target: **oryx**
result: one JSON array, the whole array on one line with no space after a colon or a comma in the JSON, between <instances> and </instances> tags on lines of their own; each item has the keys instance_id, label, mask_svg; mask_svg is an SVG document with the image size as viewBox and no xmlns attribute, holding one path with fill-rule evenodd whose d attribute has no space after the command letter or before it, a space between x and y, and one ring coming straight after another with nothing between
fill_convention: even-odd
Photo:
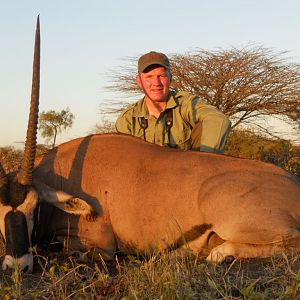
<instances>
[{"instance_id":1,"label":"oryx","mask_svg":"<svg viewBox=\"0 0 300 300\"><path fill-rule=\"evenodd\" d=\"M33 89L23 165L15 176L7 176L0 163L0 228L6 243L6 253L3 263L3 269L12 268L18 263L22 269L32 269L33 262L30 250L34 213L39 202L41 203L36 224L35 235L37 239L50 236L60 241L66 241L71 249L80 250L95 249L106 259L112 259L117 248L127 253L148 252L167 249L190 249L196 253L206 253L208 261L219 262L230 256L238 258L266 257L288 249L300 249L300 183L298 178L273 165L257 161L206 153L180 151L151 144L130 136L114 134L93 135L73 140L63 144L36 160L34 165L38 113L39 67L39 22L38 20L34 61Z\"/></svg>"}]
</instances>

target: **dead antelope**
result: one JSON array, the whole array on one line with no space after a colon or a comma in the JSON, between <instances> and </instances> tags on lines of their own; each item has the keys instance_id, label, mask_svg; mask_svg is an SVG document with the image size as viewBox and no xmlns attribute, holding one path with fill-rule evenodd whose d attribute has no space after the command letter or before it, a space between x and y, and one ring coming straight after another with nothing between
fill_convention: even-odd
<instances>
[{"instance_id":1,"label":"dead antelope","mask_svg":"<svg viewBox=\"0 0 300 300\"><path fill-rule=\"evenodd\" d=\"M32 96L23 165L15 176L6 175L0 164L0 228L6 243L6 253L3 263L3 268L13 268L18 263L22 269L32 270L33 260L30 250L32 233L34 230L36 240L51 238L62 242L67 240L70 249L83 250L94 249L106 259L112 259L117 248L127 253L141 253L167 249L189 249L196 253L204 253L211 262L222 262L228 255L237 258L267 257L287 249L300 249L300 186L299 179L278 167L258 161L230 157L222 155L194 152L187 152L166 148L151 144L130 136L114 134L93 135L73 140L59 146L44 156L37 159L34 166L38 112L39 78L39 20L36 31ZM35 212L39 203L38 219L34 221Z\"/></svg>"}]
</instances>

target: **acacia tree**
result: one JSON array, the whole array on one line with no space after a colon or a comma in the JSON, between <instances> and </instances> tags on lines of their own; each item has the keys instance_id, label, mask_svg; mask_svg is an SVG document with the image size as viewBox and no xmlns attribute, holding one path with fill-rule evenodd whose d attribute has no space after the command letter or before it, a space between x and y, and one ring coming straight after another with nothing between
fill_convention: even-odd
<instances>
[{"instance_id":1,"label":"acacia tree","mask_svg":"<svg viewBox=\"0 0 300 300\"><path fill-rule=\"evenodd\" d=\"M67 108L62 110L58 112L53 110L45 111L41 112L40 116L39 117L39 130L41 131L41 135L45 138L46 138L46 141L50 143L52 140L51 147L54 148L55 146L57 135L59 133L60 133L73 125L74 115L71 113L69 108L67 107Z\"/></svg>"},{"instance_id":2,"label":"acacia tree","mask_svg":"<svg viewBox=\"0 0 300 300\"><path fill-rule=\"evenodd\" d=\"M279 118L295 126L299 126L300 118L300 69L298 64L288 62L285 56L286 52L276 53L269 49L258 46L251 46L240 49L234 48L227 50L208 51L200 49L184 54L169 54L173 75L172 88L187 91L200 96L209 103L217 107L231 118L233 128L241 124L253 126L257 126L262 130L267 130L267 126L260 122L268 116ZM135 83L136 67L137 58L126 58L128 66L122 67L120 71L110 76L112 84L107 87L110 91L121 91L128 95L136 95L141 92Z\"/></svg>"}]
</instances>

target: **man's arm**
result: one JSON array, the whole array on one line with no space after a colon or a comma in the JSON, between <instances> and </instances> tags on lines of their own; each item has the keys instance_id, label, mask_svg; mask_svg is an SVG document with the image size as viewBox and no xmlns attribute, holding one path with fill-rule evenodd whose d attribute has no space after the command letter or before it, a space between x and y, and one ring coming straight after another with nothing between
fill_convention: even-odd
<instances>
[{"instance_id":1,"label":"man's arm","mask_svg":"<svg viewBox=\"0 0 300 300\"><path fill-rule=\"evenodd\" d=\"M186 107L186 112L187 120L190 124L192 128L192 137L198 136L199 143L198 147L193 147L201 151L219 153L223 153L227 137L229 133L231 128L231 124L228 117L225 115L215 107L208 104L202 100L198 97L194 97L194 98L190 100Z\"/></svg>"},{"instance_id":2,"label":"man's arm","mask_svg":"<svg viewBox=\"0 0 300 300\"><path fill-rule=\"evenodd\" d=\"M201 123L202 125L201 143L200 147L200 151L220 153L224 153L224 151L226 140L231 128L230 120L225 116L221 114L209 113L205 115L205 116Z\"/></svg>"}]
</instances>

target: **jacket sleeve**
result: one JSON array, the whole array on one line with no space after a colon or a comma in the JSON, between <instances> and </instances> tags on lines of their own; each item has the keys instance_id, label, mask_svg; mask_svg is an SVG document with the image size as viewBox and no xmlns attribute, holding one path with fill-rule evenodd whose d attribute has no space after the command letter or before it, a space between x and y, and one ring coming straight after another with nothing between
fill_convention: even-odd
<instances>
[{"instance_id":1,"label":"jacket sleeve","mask_svg":"<svg viewBox=\"0 0 300 300\"><path fill-rule=\"evenodd\" d=\"M185 101L183 109L183 115L192 128L199 124L200 121L201 127L201 140L200 151L212 152L219 153L223 153L227 137L230 131L231 125L229 118L220 111L215 107L206 103L206 102L198 97L192 96L194 97L190 97L189 101Z\"/></svg>"}]
</instances>

